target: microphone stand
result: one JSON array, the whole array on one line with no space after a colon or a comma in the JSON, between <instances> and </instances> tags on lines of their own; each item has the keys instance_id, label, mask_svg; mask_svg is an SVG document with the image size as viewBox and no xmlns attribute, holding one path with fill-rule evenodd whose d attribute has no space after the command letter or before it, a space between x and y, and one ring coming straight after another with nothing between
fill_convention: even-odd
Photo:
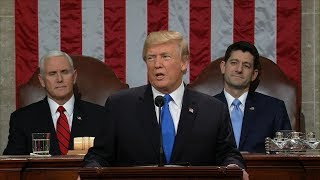
<instances>
[{"instance_id":1,"label":"microphone stand","mask_svg":"<svg viewBox=\"0 0 320 180\"><path fill-rule=\"evenodd\" d=\"M155 104L159 109L158 108L159 116L159 123L160 137L159 135L160 139L160 142L159 149L160 147L159 151L160 149L159 158L159 165L157 166L161 167L164 166L164 161L163 163L164 155L163 148L162 131L162 127L161 122L162 124L161 113L161 108L164 104L164 98L161 96L157 96L155 99Z\"/></svg>"},{"instance_id":2,"label":"microphone stand","mask_svg":"<svg viewBox=\"0 0 320 180\"><path fill-rule=\"evenodd\" d=\"M164 166L163 157L164 157L163 146L162 133L161 135L162 131L162 126L161 122L162 124L161 113L161 106L159 106L159 122L160 136L159 135L160 139L160 147L159 145L160 150L159 159L160 157L159 162L159 167L163 167Z\"/></svg>"}]
</instances>

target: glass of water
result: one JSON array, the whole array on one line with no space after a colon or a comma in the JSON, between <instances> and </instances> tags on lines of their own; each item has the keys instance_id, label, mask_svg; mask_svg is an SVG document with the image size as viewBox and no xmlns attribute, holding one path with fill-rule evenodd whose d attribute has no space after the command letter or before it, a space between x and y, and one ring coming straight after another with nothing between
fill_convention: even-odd
<instances>
[{"instance_id":1,"label":"glass of water","mask_svg":"<svg viewBox=\"0 0 320 180\"><path fill-rule=\"evenodd\" d=\"M33 154L38 155L49 155L50 143L50 133L32 133L32 142Z\"/></svg>"}]
</instances>

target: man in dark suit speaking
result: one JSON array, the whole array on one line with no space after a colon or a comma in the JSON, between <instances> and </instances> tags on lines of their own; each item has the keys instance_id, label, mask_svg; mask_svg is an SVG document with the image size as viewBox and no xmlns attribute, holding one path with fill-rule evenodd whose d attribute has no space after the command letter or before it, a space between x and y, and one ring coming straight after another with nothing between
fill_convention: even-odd
<instances>
[{"instance_id":1,"label":"man in dark suit speaking","mask_svg":"<svg viewBox=\"0 0 320 180\"><path fill-rule=\"evenodd\" d=\"M149 83L151 84L122 91L109 97L106 103L108 117L100 135L96 137L94 147L90 148L84 159L85 167L107 166L155 165L159 163L170 164L182 164L189 163L192 165L222 165L227 166L232 164L245 168L242 156L234 145L232 133L228 111L224 105L213 97L187 89L182 80L183 74L186 72L189 61L189 52L187 43L179 32L169 31L160 31L150 33L145 42L143 52L143 58L146 64ZM161 114L158 113L158 107L163 105ZM159 117L161 117L161 123L159 123ZM164 102L160 100L164 97ZM163 148L163 155L161 152Z\"/></svg>"},{"instance_id":2,"label":"man in dark suit speaking","mask_svg":"<svg viewBox=\"0 0 320 180\"><path fill-rule=\"evenodd\" d=\"M32 151L32 133L50 133L50 148L49 153L52 155L63 155L67 153L69 149L73 149L73 138L87 136L95 137L97 128L106 117L106 112L104 107L83 101L75 97L73 89L77 76L77 72L74 68L72 59L66 53L59 51L50 51L49 53L42 57L39 63L40 69L39 79L41 84L46 90L47 96L42 100L17 110L11 114L10 122L10 126L7 146L3 153L5 155L29 155Z\"/></svg>"},{"instance_id":3,"label":"man in dark suit speaking","mask_svg":"<svg viewBox=\"0 0 320 180\"><path fill-rule=\"evenodd\" d=\"M276 131L283 130L290 130L291 127L285 105L283 101L254 91L250 91L250 83L257 79L260 67L259 54L255 46L247 42L241 41L228 46L224 60L220 63L220 68L224 78L224 91L214 96L223 102L228 106L230 113L234 135L237 146L240 151L257 152L265 152L265 137L274 137Z\"/></svg>"}]
</instances>

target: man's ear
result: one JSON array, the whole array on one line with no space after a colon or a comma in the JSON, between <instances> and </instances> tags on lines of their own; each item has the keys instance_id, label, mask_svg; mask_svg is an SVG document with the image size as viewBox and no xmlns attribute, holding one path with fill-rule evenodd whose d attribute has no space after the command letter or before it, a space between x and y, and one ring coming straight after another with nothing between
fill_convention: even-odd
<instances>
[{"instance_id":1,"label":"man's ear","mask_svg":"<svg viewBox=\"0 0 320 180\"><path fill-rule=\"evenodd\" d=\"M225 72L225 64L226 62L225 61L221 61L220 64L220 69L222 74L226 73Z\"/></svg>"},{"instance_id":2,"label":"man's ear","mask_svg":"<svg viewBox=\"0 0 320 180\"><path fill-rule=\"evenodd\" d=\"M45 88L45 85L44 80L41 74L38 74L38 78L40 83L43 88Z\"/></svg>"},{"instance_id":3,"label":"man's ear","mask_svg":"<svg viewBox=\"0 0 320 180\"><path fill-rule=\"evenodd\" d=\"M187 69L189 65L189 58L187 57L183 57L181 60L181 71L184 73L188 72L187 71Z\"/></svg>"},{"instance_id":4,"label":"man's ear","mask_svg":"<svg viewBox=\"0 0 320 180\"><path fill-rule=\"evenodd\" d=\"M77 79L77 70L74 70L73 75L73 84L75 84Z\"/></svg>"},{"instance_id":5,"label":"man's ear","mask_svg":"<svg viewBox=\"0 0 320 180\"><path fill-rule=\"evenodd\" d=\"M258 69L255 69L253 73L253 75L251 81L254 81L257 77L259 73Z\"/></svg>"}]
</instances>

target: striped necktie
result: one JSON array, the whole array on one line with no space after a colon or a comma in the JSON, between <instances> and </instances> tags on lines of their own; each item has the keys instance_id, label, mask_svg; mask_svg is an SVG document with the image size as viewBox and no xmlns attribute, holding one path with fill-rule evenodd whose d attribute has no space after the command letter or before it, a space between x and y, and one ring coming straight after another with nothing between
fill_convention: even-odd
<instances>
[{"instance_id":1,"label":"striped necktie","mask_svg":"<svg viewBox=\"0 0 320 180\"><path fill-rule=\"evenodd\" d=\"M169 109L169 103L172 99L173 98L169 95L167 93L164 97L165 102L162 110L161 115L162 122L161 123L162 127L162 131L163 149L166 158L166 162L169 163L170 163L171 155L174 143L175 135L175 130L172 117L170 112Z\"/></svg>"},{"instance_id":2,"label":"striped necktie","mask_svg":"<svg viewBox=\"0 0 320 180\"><path fill-rule=\"evenodd\" d=\"M234 106L232 111L231 112L231 118L232 124L234 135L236 142L237 147L239 148L239 144L241 132L242 124L242 119L243 117L242 112L239 106L241 105L241 102L237 99L235 99L232 103L233 107Z\"/></svg>"},{"instance_id":3,"label":"striped necktie","mask_svg":"<svg viewBox=\"0 0 320 180\"><path fill-rule=\"evenodd\" d=\"M59 106L57 110L60 114L60 115L57 121L56 130L57 138L59 142L59 148L62 155L66 155L68 151L69 144L70 138L70 129L69 127L67 118L65 114L64 113L65 110L63 106Z\"/></svg>"}]
</instances>

